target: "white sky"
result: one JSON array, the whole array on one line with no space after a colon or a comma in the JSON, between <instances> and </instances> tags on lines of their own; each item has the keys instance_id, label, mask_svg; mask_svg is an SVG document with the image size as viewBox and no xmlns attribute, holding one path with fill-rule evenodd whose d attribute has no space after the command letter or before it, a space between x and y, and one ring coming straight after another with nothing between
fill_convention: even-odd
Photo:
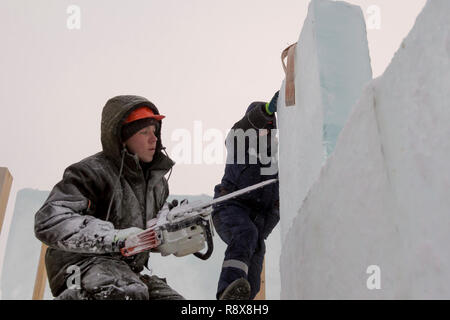
<instances>
[{"instance_id":1,"label":"white sky","mask_svg":"<svg viewBox=\"0 0 450 320\"><path fill-rule=\"evenodd\" d=\"M163 141L169 152L174 144L170 138L174 130L184 128L192 132L196 120L202 121L203 130L214 128L224 132L241 116L251 101L268 100L280 86L284 76L280 60L281 51L290 44L297 41L306 15L309 0L250 0L242 1L204 0L164 1L142 0L129 1L109 0L42 0L38 1L2 0L0 4L0 166L8 167L14 178L4 229L0 237L0 262L3 258L5 242L17 191L23 188L51 189L60 179L67 166L101 150L100 135L100 123L101 111L108 98L120 94L136 94L144 96L153 102L166 117L163 122ZM368 39L374 77L381 75L425 4L426 0L350 0L349 3L360 5L368 19L367 7L375 5L381 9L380 30L368 29ZM171 194L212 194L214 186L222 177L224 165L191 164L187 165L176 165L170 179ZM67 7L73 3L81 8L81 30L70 30L66 27Z\"/></svg>"}]
</instances>

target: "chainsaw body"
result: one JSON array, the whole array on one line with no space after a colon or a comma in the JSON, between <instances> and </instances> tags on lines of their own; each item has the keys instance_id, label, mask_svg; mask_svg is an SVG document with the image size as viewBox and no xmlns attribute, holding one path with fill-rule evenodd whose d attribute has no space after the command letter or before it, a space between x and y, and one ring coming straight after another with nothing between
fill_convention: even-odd
<instances>
[{"instance_id":1,"label":"chainsaw body","mask_svg":"<svg viewBox=\"0 0 450 320\"><path fill-rule=\"evenodd\" d=\"M213 205L233 198L275 182L278 179L271 179L233 192L224 196L208 201L197 201L190 203L183 203L170 209L167 204L161 209L156 218L148 221L146 229L138 234L128 237L120 251L125 256L131 256L141 252L151 250L155 252L159 252L164 256L172 254L178 257L193 254L199 258L205 260L209 258L213 251L213 229L211 221L211 214ZM205 248L205 244L208 247L205 253L199 252Z\"/></svg>"},{"instance_id":2,"label":"chainsaw body","mask_svg":"<svg viewBox=\"0 0 450 320\"><path fill-rule=\"evenodd\" d=\"M209 257L213 250L212 233L212 225L210 219L210 209L203 214L199 213L189 218L182 219L163 225L160 230L161 239L162 239L161 243L156 250L164 256L172 254L179 257L187 255L192 253L201 258L206 260ZM206 244L208 248L205 254L198 253L205 248Z\"/></svg>"},{"instance_id":3,"label":"chainsaw body","mask_svg":"<svg viewBox=\"0 0 450 320\"><path fill-rule=\"evenodd\" d=\"M205 260L209 258L213 251L213 228L210 219L212 208L209 206L203 207L201 202L195 202L191 204L183 204L171 210L167 208L162 209L156 218L151 220L147 224L147 229L140 233L127 239L125 243L125 247L121 249L121 253L125 256L130 256L151 249L155 252L159 252L163 257L172 254L178 257L185 256L189 254L193 254L201 259ZM207 251L204 253L199 252L207 246Z\"/></svg>"}]
</instances>

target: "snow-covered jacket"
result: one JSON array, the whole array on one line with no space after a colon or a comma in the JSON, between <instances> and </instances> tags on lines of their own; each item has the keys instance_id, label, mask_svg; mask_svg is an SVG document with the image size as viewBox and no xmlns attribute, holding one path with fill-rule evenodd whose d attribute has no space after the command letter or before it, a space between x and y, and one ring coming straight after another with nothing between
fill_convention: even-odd
<instances>
[{"instance_id":1,"label":"snow-covered jacket","mask_svg":"<svg viewBox=\"0 0 450 320\"><path fill-rule=\"evenodd\" d=\"M126 261L134 271L140 272L148 259L149 253L142 253L130 258L123 258L113 243L114 237L118 229L133 227L145 228L147 221L154 217L164 204L169 192L168 183L164 176L175 164L171 159L162 153L161 125L156 133L158 140L154 158L149 167L144 171L137 157L127 152L120 140L120 134L123 121L133 110L144 105L150 107L155 114L159 114L157 108L147 99L137 96L118 96L109 100L103 108L101 126L102 151L68 167L64 172L62 180L55 185L48 198L35 215L35 236L49 247L46 256L46 267L52 292L56 297L65 287L65 281L73 269L67 270L72 265L80 266L81 272L93 262L92 256L105 255ZM121 166L122 171L119 177Z\"/></svg>"}]
</instances>

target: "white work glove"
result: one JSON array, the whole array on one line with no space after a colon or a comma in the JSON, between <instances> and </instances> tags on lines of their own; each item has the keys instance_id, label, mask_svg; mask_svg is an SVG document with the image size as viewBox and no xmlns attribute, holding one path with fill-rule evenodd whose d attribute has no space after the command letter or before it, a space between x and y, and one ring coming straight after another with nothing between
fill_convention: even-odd
<instances>
[{"instance_id":1,"label":"white work glove","mask_svg":"<svg viewBox=\"0 0 450 320\"><path fill-rule=\"evenodd\" d=\"M143 231L143 229L136 227L129 227L131 228L122 229L118 230L114 237L113 244L117 252L118 251L124 246L124 245L127 238L131 236L135 235Z\"/></svg>"}]
</instances>

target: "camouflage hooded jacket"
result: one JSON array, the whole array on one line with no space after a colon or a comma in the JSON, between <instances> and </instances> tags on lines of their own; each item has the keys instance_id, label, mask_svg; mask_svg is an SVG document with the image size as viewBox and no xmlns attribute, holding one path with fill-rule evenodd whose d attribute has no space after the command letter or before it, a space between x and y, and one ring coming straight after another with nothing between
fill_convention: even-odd
<instances>
[{"instance_id":1,"label":"camouflage hooded jacket","mask_svg":"<svg viewBox=\"0 0 450 320\"><path fill-rule=\"evenodd\" d=\"M164 204L169 194L168 183L164 176L175 164L171 159L162 153L161 125L156 133L158 140L155 155L148 169L144 172L137 157L126 151L120 140L120 134L123 121L132 111L141 106L149 106L155 114L159 114L157 108L147 99L137 96L117 96L107 102L102 112L101 133L102 151L68 167L64 172L62 180L55 185L48 198L35 215L35 236L49 247L46 256L46 267L52 292L55 296L65 289L65 281L68 276L67 268L74 264L80 267L81 273L92 264L99 255L111 256L111 258L125 260L135 272L141 272L148 259L149 253L142 253L130 258L123 258L112 242L118 230L133 227L145 228L147 221L154 217ZM121 167L122 171L119 177Z\"/></svg>"}]
</instances>

